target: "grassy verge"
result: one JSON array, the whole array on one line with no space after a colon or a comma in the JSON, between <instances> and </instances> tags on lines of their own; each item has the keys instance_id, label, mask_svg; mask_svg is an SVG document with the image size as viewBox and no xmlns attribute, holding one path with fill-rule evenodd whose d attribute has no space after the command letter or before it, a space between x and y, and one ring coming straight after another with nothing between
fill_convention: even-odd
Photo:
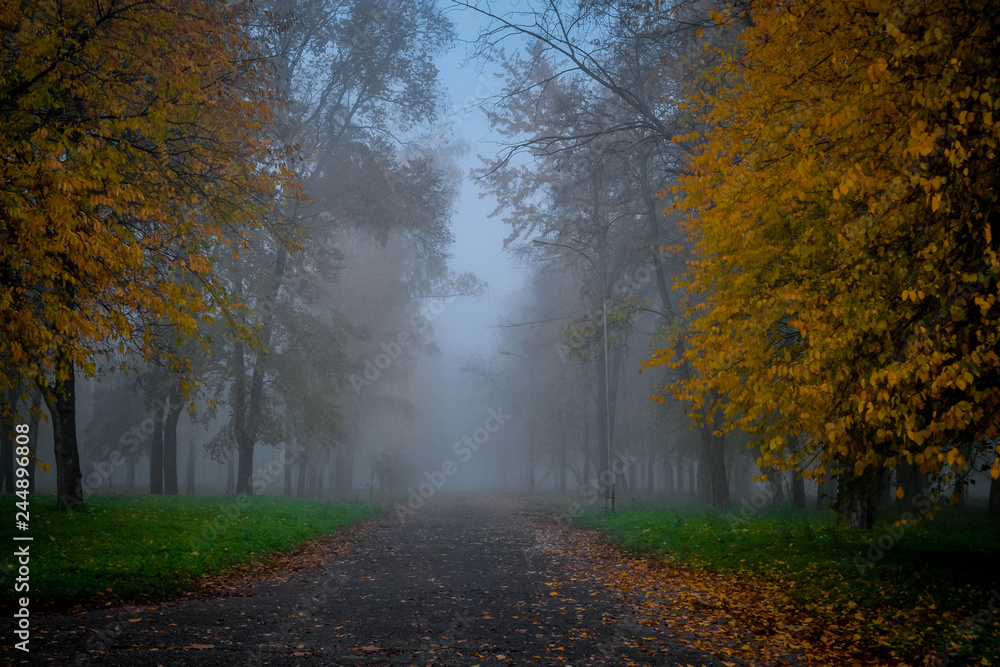
<instances>
[{"instance_id":1,"label":"grassy verge","mask_svg":"<svg viewBox=\"0 0 1000 667\"><path fill-rule=\"evenodd\" d=\"M930 650L950 658L950 664L995 664L1000 648L1000 519L980 512L954 510L938 514L935 521L899 528L888 522L878 525L871 533L837 526L829 513L785 509L745 520L734 513L706 511L656 511L590 512L579 518L578 525L602 530L607 541L625 551L649 557L671 559L699 568L778 583L803 614L836 623L848 615L857 639L879 651L920 664Z\"/></svg>"},{"instance_id":2,"label":"grassy verge","mask_svg":"<svg viewBox=\"0 0 1000 667\"><path fill-rule=\"evenodd\" d=\"M86 511L67 514L56 511L54 496L33 497L30 507L30 530L23 534L31 535L30 594L33 604L64 606L100 599L159 599L194 589L197 578L226 572L240 566L267 562L275 553L289 550L303 541L330 533L374 515L372 506L353 503L331 503L271 497L238 498L128 495L102 496L89 496ZM16 497L0 497L0 510L7 526L0 530L4 544L11 544ZM14 565L8 554L0 563L10 573ZM4 584L4 598L13 596L12 586Z\"/></svg>"}]
</instances>

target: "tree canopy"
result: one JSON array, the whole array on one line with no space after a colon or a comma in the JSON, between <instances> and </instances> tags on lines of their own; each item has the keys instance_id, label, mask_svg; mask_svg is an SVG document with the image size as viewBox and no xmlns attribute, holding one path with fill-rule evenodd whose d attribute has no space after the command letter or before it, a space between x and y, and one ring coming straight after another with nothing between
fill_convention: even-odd
<instances>
[{"instance_id":1,"label":"tree canopy","mask_svg":"<svg viewBox=\"0 0 1000 667\"><path fill-rule=\"evenodd\" d=\"M740 427L754 434L761 445L761 466L805 469L807 474L840 473L842 509L856 508L873 486L864 480L905 462L944 481L964 470L977 449L962 446L997 437L1000 400L1000 307L996 304L1000 263L996 231L1000 127L993 115L998 106L998 9L994 3L936 0L902 5L876 0L837 2L776 2L765 0L748 5L752 24L742 32L739 47L707 75L719 85L688 98L708 130L679 140L699 140L674 192L697 251L682 284L691 291L687 358L698 372L669 386L671 393L690 402L698 420L722 411L726 429ZM668 347L656 351L647 366L679 362ZM720 25L731 17L716 13Z\"/></svg>"},{"instance_id":2,"label":"tree canopy","mask_svg":"<svg viewBox=\"0 0 1000 667\"><path fill-rule=\"evenodd\" d=\"M75 366L92 372L96 356L131 350L149 358L163 352L155 340L160 330L186 337L198 335L199 320L230 316L238 305L213 273L212 247L267 223L274 197L294 190L281 165L284 148L269 141L265 132L278 96L270 66L260 54L247 26L257 16L249 3L218 3L201 0L168 0L159 3L80 0L40 2L5 1L0 8L3 41L0 62L0 156L0 308L4 313L0 327L0 386L11 386L19 380L50 384L53 376L67 378Z\"/></svg>"}]
</instances>

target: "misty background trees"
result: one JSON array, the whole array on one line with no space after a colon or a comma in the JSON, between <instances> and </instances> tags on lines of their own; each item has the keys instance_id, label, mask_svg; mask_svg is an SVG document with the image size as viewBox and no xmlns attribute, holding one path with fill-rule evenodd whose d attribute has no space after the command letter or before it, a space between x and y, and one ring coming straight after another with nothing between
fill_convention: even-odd
<instances>
[{"instance_id":1,"label":"misty background trees","mask_svg":"<svg viewBox=\"0 0 1000 667\"><path fill-rule=\"evenodd\" d=\"M4 376L9 395L7 421L25 416L37 384L52 416L61 506L81 506L84 488L136 490L138 474L150 492L172 494L196 488L204 450L225 468L225 491L252 494L260 446L282 448L285 463L302 471L298 492L330 485L350 489L352 452L384 409L407 415L406 396L391 389L413 357L427 352L429 328L418 326L422 308L437 298L477 292L476 278L451 274L446 263L457 178L451 163L459 149L433 139L443 100L434 59L453 39L451 25L433 2L275 2L223 16L206 11L201 23L183 27L175 21L193 8L182 2L154 8L80 2L60 16L41 2L34 23L10 30L52 63L48 71L20 71L4 97L25 114L23 125L9 125L10 140L51 135L54 127L69 126L62 149L35 148L48 169L70 170L94 143L127 161L137 151L164 150L175 162L167 174L189 190L165 192L164 210L141 210L146 227L129 232L147 255L133 259L162 285L139 306L108 304L108 296L135 294L143 282L107 260L110 278L92 278L93 296L80 297L76 267L56 267L70 283L77 320L66 322L60 312L33 309L43 332L56 327L66 341L20 343L6 330ZM53 89L80 97L70 75L117 47L137 52L120 84L123 104L137 94L165 100L160 114L107 129L100 94L76 103L77 116L46 113L43 107ZM179 62L195 56L181 93L233 57L247 58L248 78L225 82L217 95L235 107L219 105L210 88L181 102L217 114L197 119L202 132L174 139L175 72L151 69L156 56ZM130 215L103 191L118 187L112 174L99 174L82 188L81 221L71 232L92 243L108 232L108 216ZM204 157L231 158L220 146L230 126L252 137L260 151L228 166L243 180L227 181L225 169L211 175L234 188L226 200L203 195L210 182L188 170L188 161L205 161L198 172L217 168ZM40 303L52 302L47 274L25 273L4 282L11 295L38 293ZM37 227L6 230L14 248L47 243L42 214ZM284 191L256 183L257 195L243 185L254 161L283 182ZM376 359L384 381L366 388L350 381ZM382 343L411 332L387 368L381 368ZM149 40L120 33L129 20L152 25ZM35 31L50 21L66 35L42 42ZM131 185L138 193L159 183L138 170ZM220 31L232 31L234 41L208 45L201 41ZM147 250L159 250L177 271L164 271ZM9 256L6 267L35 267L36 260ZM238 189L245 204L239 218L229 216ZM404 440L405 428L385 439L395 451ZM84 250L82 264L104 265L103 259ZM107 252L122 253L115 236L108 236ZM258 208L246 209L248 195L261 198Z\"/></svg>"}]
</instances>

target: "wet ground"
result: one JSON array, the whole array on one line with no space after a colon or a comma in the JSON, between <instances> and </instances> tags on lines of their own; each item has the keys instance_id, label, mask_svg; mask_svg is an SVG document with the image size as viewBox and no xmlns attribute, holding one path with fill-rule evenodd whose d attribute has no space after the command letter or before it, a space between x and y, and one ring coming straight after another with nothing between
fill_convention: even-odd
<instances>
[{"instance_id":1,"label":"wet ground","mask_svg":"<svg viewBox=\"0 0 1000 667\"><path fill-rule=\"evenodd\" d=\"M720 665L716 658L678 646L667 628L638 625L633 608L609 585L582 575L588 564L566 545L571 534L528 506L504 499L457 500L436 498L401 521L393 512L347 534L321 569L305 570L240 586L224 594L166 602L153 606L128 606L38 619L29 659L8 651L0 656L14 664L74 664L131 666L186 665L419 665Z\"/></svg>"}]
</instances>

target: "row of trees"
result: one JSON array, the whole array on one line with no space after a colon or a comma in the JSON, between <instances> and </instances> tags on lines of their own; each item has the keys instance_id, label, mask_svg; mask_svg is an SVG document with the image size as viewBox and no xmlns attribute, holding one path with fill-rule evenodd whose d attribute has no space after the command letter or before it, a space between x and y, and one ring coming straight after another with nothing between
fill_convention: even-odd
<instances>
[{"instance_id":1,"label":"row of trees","mask_svg":"<svg viewBox=\"0 0 1000 667\"><path fill-rule=\"evenodd\" d=\"M537 298L566 318L562 344L590 367L597 378L569 381L597 388L592 396L598 439L605 433L600 274L609 291L611 428L616 450L623 447L615 397L629 333L656 328L655 347L642 364L668 420L681 405L692 418L715 507L730 507L736 457L749 446L756 468L775 480L791 470L793 499L802 498L803 479L827 480L843 522L868 528L887 485L907 500L922 489L940 500L961 497L966 484L984 469L1000 473L996 456L997 270L994 235L997 125L991 119L996 100L996 9L928 2L902 9L887 3L748 3L724 10L700 1L668 4L557 3L501 16L476 3L461 3L491 18L479 41L480 53L506 62L505 88L490 116L495 128L508 139L509 151L484 165L478 175L499 198L498 212L512 226L508 244L525 259L552 257L573 273L582 301L572 313L539 290ZM594 262L559 247L529 245L534 236L573 247ZM528 44L511 57L504 45ZM994 482L991 502L1000 505L1000 490ZM547 284L553 269L537 273Z\"/></svg>"},{"instance_id":2,"label":"row of trees","mask_svg":"<svg viewBox=\"0 0 1000 667\"><path fill-rule=\"evenodd\" d=\"M434 58L454 37L434 2L283 0L255 4L181 0L153 3L74 1L5 4L0 14L5 39L0 84L2 170L0 268L0 388L4 393L4 423L38 414L39 397L53 418L59 508L72 509L84 504L76 426L76 375L104 377L115 371L138 371L140 384L107 383L98 393L139 393L157 428L148 451L151 492L177 493L177 419L196 395L206 399L198 418L215 424L209 448L216 459L237 461L236 493L251 494L255 446L301 442L309 449L357 440L365 427L366 403L397 400L388 382L356 392L348 379L421 313L421 297L477 290L474 277L450 275L445 262L455 182L448 149L427 139L442 104ZM126 431L106 426L87 437L93 452L115 451ZM385 376L403 375L427 334L418 332Z\"/></svg>"}]
</instances>

